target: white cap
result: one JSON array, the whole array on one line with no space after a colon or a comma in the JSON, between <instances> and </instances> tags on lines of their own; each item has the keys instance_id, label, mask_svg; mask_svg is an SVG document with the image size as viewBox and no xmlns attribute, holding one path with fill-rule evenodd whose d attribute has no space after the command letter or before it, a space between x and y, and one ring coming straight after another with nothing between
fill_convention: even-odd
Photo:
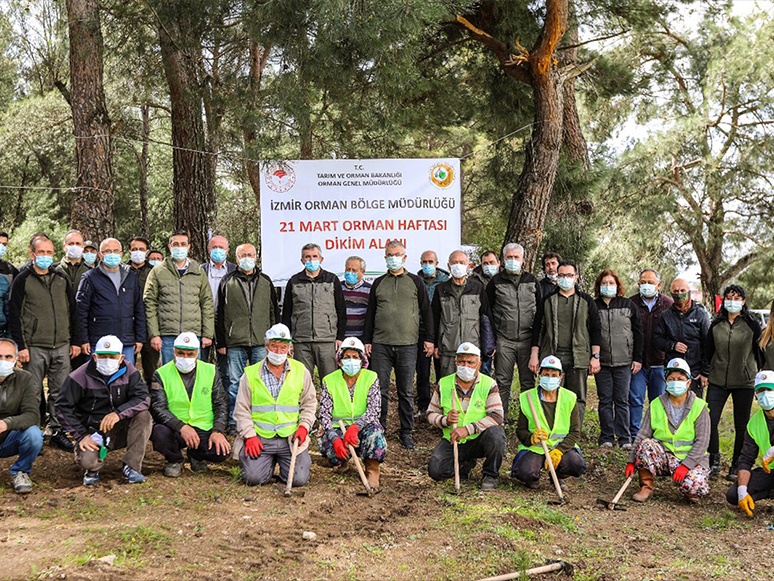
<instances>
[{"instance_id":1,"label":"white cap","mask_svg":"<svg viewBox=\"0 0 774 581\"><path fill-rule=\"evenodd\" d=\"M123 350L123 344L115 335L108 335L102 337L97 341L94 353L99 354L121 354Z\"/></svg>"},{"instance_id":2,"label":"white cap","mask_svg":"<svg viewBox=\"0 0 774 581\"><path fill-rule=\"evenodd\" d=\"M756 375L755 380L755 389L766 388L774 390L774 371L768 370L762 370Z\"/></svg>"},{"instance_id":3,"label":"white cap","mask_svg":"<svg viewBox=\"0 0 774 581\"><path fill-rule=\"evenodd\" d=\"M280 341L292 341L292 339L290 331L286 325L279 323L273 326L266 331L265 336L265 341L277 340Z\"/></svg>"},{"instance_id":4,"label":"white cap","mask_svg":"<svg viewBox=\"0 0 774 581\"><path fill-rule=\"evenodd\" d=\"M365 349L362 341L354 337L350 337L343 340L341 344L339 349L339 353L343 352L346 349L351 349L359 351L360 353L364 353Z\"/></svg>"},{"instance_id":5,"label":"white cap","mask_svg":"<svg viewBox=\"0 0 774 581\"><path fill-rule=\"evenodd\" d=\"M670 371L676 370L682 372L690 378L691 378L691 371L689 366L685 360L681 358L672 358L665 367L664 373L666 377Z\"/></svg>"},{"instance_id":6,"label":"white cap","mask_svg":"<svg viewBox=\"0 0 774 581\"><path fill-rule=\"evenodd\" d=\"M477 346L472 343L468 342L463 342L465 343L460 344L456 352L457 355L464 354L470 354L480 358L481 354L480 350Z\"/></svg>"},{"instance_id":7,"label":"white cap","mask_svg":"<svg viewBox=\"0 0 774 581\"><path fill-rule=\"evenodd\" d=\"M200 343L198 338L195 333L189 332L184 332L177 336L174 342L174 347L176 348L190 350L198 350L200 347Z\"/></svg>"},{"instance_id":8,"label":"white cap","mask_svg":"<svg viewBox=\"0 0 774 581\"><path fill-rule=\"evenodd\" d=\"M563 369L561 361L558 357L551 355L544 358L541 363L540 366L541 369L554 369L563 372Z\"/></svg>"}]
</instances>

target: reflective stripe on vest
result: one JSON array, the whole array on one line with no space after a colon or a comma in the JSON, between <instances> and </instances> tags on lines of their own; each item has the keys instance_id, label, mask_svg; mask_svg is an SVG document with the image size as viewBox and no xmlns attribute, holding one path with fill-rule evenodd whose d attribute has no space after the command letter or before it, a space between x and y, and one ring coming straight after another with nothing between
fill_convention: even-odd
<instances>
[{"instance_id":1,"label":"reflective stripe on vest","mask_svg":"<svg viewBox=\"0 0 774 581\"><path fill-rule=\"evenodd\" d=\"M650 409L651 417L651 427L653 431L653 437L660 441L667 449L679 459L684 460L690 452L695 440L695 422L706 405L704 400L696 398L689 412L674 434L669 430L668 417L661 398L656 398L651 403Z\"/></svg>"},{"instance_id":2,"label":"reflective stripe on vest","mask_svg":"<svg viewBox=\"0 0 774 581\"><path fill-rule=\"evenodd\" d=\"M531 434L537 429L527 398L529 393L533 403L542 429L549 433L547 444L549 450L553 449L561 443L569 434L572 411L576 403L577 398L576 394L562 387L558 388L557 398L554 416L554 425L549 427L540 398L539 387L520 393L520 401L521 409L528 421L528 428ZM544 453L542 445L533 445L527 446L521 443L517 451L528 450L541 455Z\"/></svg>"},{"instance_id":3,"label":"reflective stripe on vest","mask_svg":"<svg viewBox=\"0 0 774 581\"><path fill-rule=\"evenodd\" d=\"M173 415L186 424L208 431L213 428L214 418L214 412L212 406L212 390L216 369L215 365L201 361L197 361L195 382L190 399L174 360L160 367L157 371L167 398L168 409Z\"/></svg>"},{"instance_id":4,"label":"reflective stripe on vest","mask_svg":"<svg viewBox=\"0 0 774 581\"><path fill-rule=\"evenodd\" d=\"M446 416L452 410L452 393L455 404L455 408L459 413L458 427L464 427L481 420L487 416L486 403L492 385L495 381L488 376L479 373L479 379L474 386L473 391L469 399L467 411L463 411L456 389L456 375L451 375L444 377L439 381L440 403ZM475 433L461 439L460 444L476 438L481 434ZM449 441L452 427L443 428L443 437Z\"/></svg>"},{"instance_id":5,"label":"reflective stripe on vest","mask_svg":"<svg viewBox=\"0 0 774 581\"><path fill-rule=\"evenodd\" d=\"M752 417L748 423L747 427L747 431L758 447L759 451L759 456L762 456L772 445L764 411L760 408Z\"/></svg>"},{"instance_id":6,"label":"reflective stripe on vest","mask_svg":"<svg viewBox=\"0 0 774 581\"><path fill-rule=\"evenodd\" d=\"M332 418L335 428L338 424L339 420L343 420L347 427L365 414L367 407L368 395L371 387L377 379L377 373L366 369L360 369L354 388L353 397L350 397L343 371L337 370L324 377L323 381L333 402Z\"/></svg>"},{"instance_id":7,"label":"reflective stripe on vest","mask_svg":"<svg viewBox=\"0 0 774 581\"><path fill-rule=\"evenodd\" d=\"M305 366L294 359L288 359L289 366L276 401L272 396L261 378L261 367L265 360L260 361L245 368L245 374L251 387L252 401L252 418L258 435L266 438L281 437L288 437L293 434L298 424L300 408L299 401L303 387Z\"/></svg>"}]
</instances>

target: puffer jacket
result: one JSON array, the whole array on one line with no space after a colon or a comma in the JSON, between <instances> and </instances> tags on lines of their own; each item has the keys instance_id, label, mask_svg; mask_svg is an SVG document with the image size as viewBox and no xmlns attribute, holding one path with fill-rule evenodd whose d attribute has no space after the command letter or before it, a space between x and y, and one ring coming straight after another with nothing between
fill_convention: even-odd
<instances>
[{"instance_id":1,"label":"puffer jacket","mask_svg":"<svg viewBox=\"0 0 774 581\"><path fill-rule=\"evenodd\" d=\"M600 364L606 367L618 367L631 365L633 361L642 363L643 355L643 341L642 328L638 308L630 299L623 297L613 297L608 304L601 296L594 300L598 308L601 327Z\"/></svg>"},{"instance_id":2,"label":"puffer jacket","mask_svg":"<svg viewBox=\"0 0 774 581\"><path fill-rule=\"evenodd\" d=\"M162 263L153 268L147 279L144 295L148 330L147 334L149 338L160 336L176 336L183 332L192 332L201 337L214 338L214 312L213 299L207 276L199 264L190 258L187 270L181 277L172 258L168 256Z\"/></svg>"}]
</instances>

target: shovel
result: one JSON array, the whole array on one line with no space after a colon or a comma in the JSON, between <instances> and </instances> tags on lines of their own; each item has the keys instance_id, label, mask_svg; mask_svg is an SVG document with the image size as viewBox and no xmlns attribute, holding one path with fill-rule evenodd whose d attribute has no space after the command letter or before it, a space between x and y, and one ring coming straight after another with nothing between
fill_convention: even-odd
<instances>
[{"instance_id":1,"label":"shovel","mask_svg":"<svg viewBox=\"0 0 774 581\"><path fill-rule=\"evenodd\" d=\"M627 510L623 505L619 504L619 501L621 497L630 484L634 476L634 475L628 477L611 502L600 498L597 499L597 503L603 505L610 510Z\"/></svg>"},{"instance_id":2,"label":"shovel","mask_svg":"<svg viewBox=\"0 0 774 581\"><path fill-rule=\"evenodd\" d=\"M289 469L287 481L284 490L284 496L288 497L292 495L296 495L302 497L306 494L304 491L292 491L292 485L297 455L298 454L299 440L294 438L293 443L291 461Z\"/></svg>"},{"instance_id":3,"label":"shovel","mask_svg":"<svg viewBox=\"0 0 774 581\"><path fill-rule=\"evenodd\" d=\"M479 581L507 581L521 579L523 575L528 576L528 577L551 572L562 571L569 575L573 574L573 566L563 561L549 561L548 564L526 570L522 572L516 572L478 580Z\"/></svg>"},{"instance_id":4,"label":"shovel","mask_svg":"<svg viewBox=\"0 0 774 581\"><path fill-rule=\"evenodd\" d=\"M454 469L454 482L456 494L459 495L461 490L460 481L459 459L458 442L454 440L453 445ZM456 411L455 406L456 396L453 392L452 397L452 411ZM457 428L457 423L452 424L452 431Z\"/></svg>"},{"instance_id":5,"label":"shovel","mask_svg":"<svg viewBox=\"0 0 774 581\"><path fill-rule=\"evenodd\" d=\"M549 501L549 504L563 504L565 501L556 473L555 469L551 460L549 451L546 443L543 439L541 442L546 460L557 495L559 499L558 503L555 501ZM530 394L527 392L527 398L535 424L538 429L542 429Z\"/></svg>"},{"instance_id":6,"label":"shovel","mask_svg":"<svg viewBox=\"0 0 774 581\"><path fill-rule=\"evenodd\" d=\"M354 462L362 483L366 491L365 493L356 493L360 496L366 496L370 497L382 491L379 489L372 489L369 485L360 460L356 453L355 449L352 445L348 445L347 447L351 457ZM339 420L339 426L343 436L346 430L343 420Z\"/></svg>"}]
</instances>

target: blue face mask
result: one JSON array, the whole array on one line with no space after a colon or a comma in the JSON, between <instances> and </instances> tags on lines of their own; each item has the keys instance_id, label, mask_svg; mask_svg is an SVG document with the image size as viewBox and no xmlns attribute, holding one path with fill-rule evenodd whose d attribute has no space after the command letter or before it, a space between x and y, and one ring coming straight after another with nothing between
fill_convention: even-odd
<instances>
[{"instance_id":1,"label":"blue face mask","mask_svg":"<svg viewBox=\"0 0 774 581\"><path fill-rule=\"evenodd\" d=\"M3 258L5 255L7 251L7 247L5 244L1 244L0 242L0 258Z\"/></svg>"},{"instance_id":2,"label":"blue face mask","mask_svg":"<svg viewBox=\"0 0 774 581\"><path fill-rule=\"evenodd\" d=\"M150 259L149 264L154 267L157 266L163 262L160 260L151 260Z\"/></svg>"},{"instance_id":3,"label":"blue face mask","mask_svg":"<svg viewBox=\"0 0 774 581\"><path fill-rule=\"evenodd\" d=\"M763 410L768 411L774 409L774 391L760 391L755 394L757 399L758 403Z\"/></svg>"},{"instance_id":4,"label":"blue face mask","mask_svg":"<svg viewBox=\"0 0 774 581\"><path fill-rule=\"evenodd\" d=\"M356 375L361 369L362 364L361 360L357 359L343 359L341 362L342 369L344 373L350 377Z\"/></svg>"},{"instance_id":5,"label":"blue face mask","mask_svg":"<svg viewBox=\"0 0 774 581\"><path fill-rule=\"evenodd\" d=\"M403 266L403 256L392 256L386 258L386 264L387 268L391 271L399 271Z\"/></svg>"},{"instance_id":6,"label":"blue face mask","mask_svg":"<svg viewBox=\"0 0 774 581\"><path fill-rule=\"evenodd\" d=\"M318 260L313 260L309 261L306 261L304 264L306 270L312 273L313 273L317 272L320 268L320 261Z\"/></svg>"},{"instance_id":7,"label":"blue face mask","mask_svg":"<svg viewBox=\"0 0 774 581\"><path fill-rule=\"evenodd\" d=\"M561 381L561 377L555 377L541 376L539 383L541 388L547 391L555 391L560 385Z\"/></svg>"},{"instance_id":8,"label":"blue face mask","mask_svg":"<svg viewBox=\"0 0 774 581\"><path fill-rule=\"evenodd\" d=\"M602 297L609 298L615 297L617 293L617 285L604 285L600 287L600 294Z\"/></svg>"},{"instance_id":9,"label":"blue face mask","mask_svg":"<svg viewBox=\"0 0 774 581\"><path fill-rule=\"evenodd\" d=\"M173 247L170 251L171 256L173 260L178 262L186 260L188 253L188 247Z\"/></svg>"},{"instance_id":10,"label":"blue face mask","mask_svg":"<svg viewBox=\"0 0 774 581\"><path fill-rule=\"evenodd\" d=\"M103 255L102 261L106 267L111 268L115 268L121 264L121 255L113 253Z\"/></svg>"},{"instance_id":11,"label":"blue face mask","mask_svg":"<svg viewBox=\"0 0 774 581\"><path fill-rule=\"evenodd\" d=\"M517 274L521 272L522 262L523 261L511 259L507 259L505 262L505 268L509 273L513 274Z\"/></svg>"},{"instance_id":12,"label":"blue face mask","mask_svg":"<svg viewBox=\"0 0 774 581\"><path fill-rule=\"evenodd\" d=\"M352 272L345 272L344 276L346 284L350 286L354 286L358 281L358 273Z\"/></svg>"},{"instance_id":13,"label":"blue face mask","mask_svg":"<svg viewBox=\"0 0 774 581\"><path fill-rule=\"evenodd\" d=\"M738 313L742 310L743 306L743 301L738 300L724 299L724 308L730 313Z\"/></svg>"},{"instance_id":14,"label":"blue face mask","mask_svg":"<svg viewBox=\"0 0 774 581\"><path fill-rule=\"evenodd\" d=\"M639 290L641 295L647 298L651 298L655 296L657 291L656 285L648 283L643 283L639 285Z\"/></svg>"},{"instance_id":15,"label":"blue face mask","mask_svg":"<svg viewBox=\"0 0 774 581\"><path fill-rule=\"evenodd\" d=\"M251 257L245 257L239 260L239 266L242 271L247 272L252 271L255 267L255 259Z\"/></svg>"},{"instance_id":16,"label":"blue face mask","mask_svg":"<svg viewBox=\"0 0 774 581\"><path fill-rule=\"evenodd\" d=\"M45 255L43 256L35 256L35 263L38 268L42 270L46 270L52 265L53 261L53 257Z\"/></svg>"},{"instance_id":17,"label":"blue face mask","mask_svg":"<svg viewBox=\"0 0 774 581\"><path fill-rule=\"evenodd\" d=\"M423 264L422 267L422 272L427 276L431 276L435 275L436 271L436 266L432 264Z\"/></svg>"},{"instance_id":18,"label":"blue face mask","mask_svg":"<svg viewBox=\"0 0 774 581\"><path fill-rule=\"evenodd\" d=\"M85 252L81 255L83 260L87 265L91 266L96 262L97 254L93 252Z\"/></svg>"},{"instance_id":19,"label":"blue face mask","mask_svg":"<svg viewBox=\"0 0 774 581\"><path fill-rule=\"evenodd\" d=\"M498 266L496 265L483 265L482 268L483 273L488 277L491 277L498 273Z\"/></svg>"},{"instance_id":20,"label":"blue face mask","mask_svg":"<svg viewBox=\"0 0 774 581\"><path fill-rule=\"evenodd\" d=\"M225 250L220 248L213 248L210 252L210 257L214 263L218 263L222 262L226 260L227 254Z\"/></svg>"},{"instance_id":21,"label":"blue face mask","mask_svg":"<svg viewBox=\"0 0 774 581\"><path fill-rule=\"evenodd\" d=\"M573 288L575 283L574 278L559 277L557 281L557 285L563 290L567 291Z\"/></svg>"},{"instance_id":22,"label":"blue face mask","mask_svg":"<svg viewBox=\"0 0 774 581\"><path fill-rule=\"evenodd\" d=\"M666 391L670 394L677 397L685 394L688 388L688 381L666 381Z\"/></svg>"}]
</instances>

